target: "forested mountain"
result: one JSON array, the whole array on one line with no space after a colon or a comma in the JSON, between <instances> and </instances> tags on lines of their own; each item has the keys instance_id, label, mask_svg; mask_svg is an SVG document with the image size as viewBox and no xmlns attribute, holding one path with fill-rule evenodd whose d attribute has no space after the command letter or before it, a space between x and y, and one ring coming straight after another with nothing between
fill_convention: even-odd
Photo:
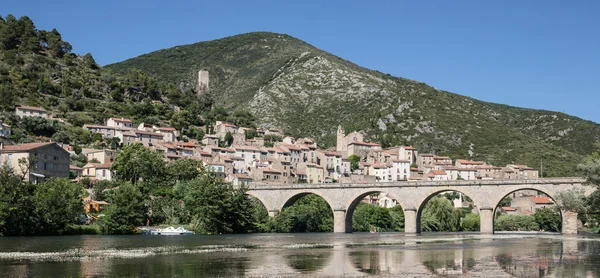
<instances>
[{"instance_id":1,"label":"forested mountain","mask_svg":"<svg viewBox=\"0 0 600 278\"><path fill-rule=\"evenodd\" d=\"M117 74L97 65L90 53L82 56L71 52L72 48L70 44L62 40L61 35L56 29L51 31L37 30L32 20L25 16L18 19L11 15L0 17L0 111L0 119L13 127L13 140L19 142L28 142L49 137L60 142L82 145L92 143L91 134L80 128L83 124L90 123L101 124L107 117L133 117L136 124L142 122L154 124L171 125L195 137L198 129L189 129L190 125L204 125L205 121L217 119L233 121L243 125L254 126L253 118L248 112L227 110L214 106L208 94L199 98L193 90L180 91L176 86L159 81L143 72L133 69ZM25 105L40 106L52 112L54 117L62 120L58 121L31 120L29 119L19 120L11 113L18 104Z\"/></svg>"},{"instance_id":2,"label":"forested mountain","mask_svg":"<svg viewBox=\"0 0 600 278\"><path fill-rule=\"evenodd\" d=\"M575 165L586 155L592 152L594 142L600 138L600 125L557 112L519 108L484 102L452 93L438 90L423 83L396 77L366 69L327 53L290 36L271 33L252 33L160 50L105 67L97 65L91 54L79 55L71 52L71 45L63 40L58 31L37 30L30 18L9 16L0 19L0 105L4 112L0 113L0 120L12 125L15 132L14 140L21 142L39 140L41 136L73 144L89 144L91 135L78 128L85 123L101 123L105 117L133 117L136 123L143 122L174 126L191 137L202 133L192 127L207 124L217 119L232 121L244 126L270 126L282 128L289 135L315 137L323 147L335 144L335 132L338 124L350 131L357 130L364 132L369 139L387 146L406 144L415 145L422 152L435 152L457 158L471 158L499 165L514 162L538 167L543 158L545 176L575 175ZM20 122L11 112L17 104L43 106L65 123L40 123ZM209 90L201 95L196 93L198 70L207 70L210 74Z\"/></svg>"},{"instance_id":3,"label":"forested mountain","mask_svg":"<svg viewBox=\"0 0 600 278\"><path fill-rule=\"evenodd\" d=\"M137 68L164 82L169 82L185 90L197 87L197 71L206 69L210 74L209 92L217 104L234 109L247 109L255 115L259 125L279 127L292 136L311 136L319 139L320 143L329 146L334 145L336 128L339 124L347 130L361 130L371 139L386 146L413 144L423 151L481 160L500 165L513 162L525 163L537 168L543 160L546 175L574 175L574 166L582 157L592 151L594 142L600 138L600 125L558 112L519 108L486 102L436 89L423 83L393 76L366 69L320 50L288 35L269 33L249 33L206 42L202 42L160 50L108 66L117 73L125 73L132 68Z\"/></svg>"}]
</instances>

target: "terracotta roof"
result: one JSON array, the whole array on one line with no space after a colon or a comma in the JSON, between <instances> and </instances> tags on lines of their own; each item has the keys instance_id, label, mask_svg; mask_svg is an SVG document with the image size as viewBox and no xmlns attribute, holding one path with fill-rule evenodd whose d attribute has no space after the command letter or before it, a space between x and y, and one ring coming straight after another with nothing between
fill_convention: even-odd
<instances>
[{"instance_id":1,"label":"terracotta roof","mask_svg":"<svg viewBox=\"0 0 600 278\"><path fill-rule=\"evenodd\" d=\"M482 161L475 161L460 159L459 158L456 162L461 164L474 165L483 165L486 164Z\"/></svg>"},{"instance_id":2,"label":"terracotta roof","mask_svg":"<svg viewBox=\"0 0 600 278\"><path fill-rule=\"evenodd\" d=\"M84 169L74 165L70 165L69 168L69 170L74 170L79 171Z\"/></svg>"},{"instance_id":3,"label":"terracotta roof","mask_svg":"<svg viewBox=\"0 0 600 278\"><path fill-rule=\"evenodd\" d=\"M300 151L302 150L301 147L287 144L283 145L285 144L283 144L279 146L286 148L290 150L295 150Z\"/></svg>"},{"instance_id":4,"label":"terracotta roof","mask_svg":"<svg viewBox=\"0 0 600 278\"><path fill-rule=\"evenodd\" d=\"M406 150L414 150L417 149L412 146L404 146L401 148L404 148Z\"/></svg>"},{"instance_id":5,"label":"terracotta roof","mask_svg":"<svg viewBox=\"0 0 600 278\"><path fill-rule=\"evenodd\" d=\"M112 164L112 163L101 164L99 163L90 163L87 165L83 167L86 168L91 168L102 169L106 169L111 168Z\"/></svg>"},{"instance_id":6,"label":"terracotta roof","mask_svg":"<svg viewBox=\"0 0 600 278\"><path fill-rule=\"evenodd\" d=\"M262 169L263 173L267 172L268 173L274 173L281 174L281 171L276 170L271 168L266 168Z\"/></svg>"},{"instance_id":7,"label":"terracotta roof","mask_svg":"<svg viewBox=\"0 0 600 278\"><path fill-rule=\"evenodd\" d=\"M424 157L434 157L434 155L432 154L419 154L419 156Z\"/></svg>"},{"instance_id":8,"label":"terracotta roof","mask_svg":"<svg viewBox=\"0 0 600 278\"><path fill-rule=\"evenodd\" d=\"M340 153L327 151L323 150L317 150L317 152L322 153L328 156L332 156L341 157L342 155Z\"/></svg>"},{"instance_id":9,"label":"terracotta roof","mask_svg":"<svg viewBox=\"0 0 600 278\"><path fill-rule=\"evenodd\" d=\"M410 163L410 160L409 160L393 159L392 162L401 163Z\"/></svg>"},{"instance_id":10,"label":"terracotta roof","mask_svg":"<svg viewBox=\"0 0 600 278\"><path fill-rule=\"evenodd\" d=\"M1 125L4 127L10 127L10 125L8 125L0 121Z\"/></svg>"},{"instance_id":11,"label":"terracotta roof","mask_svg":"<svg viewBox=\"0 0 600 278\"><path fill-rule=\"evenodd\" d=\"M503 207L501 208L505 211L516 211L516 209L512 207Z\"/></svg>"},{"instance_id":12,"label":"terracotta roof","mask_svg":"<svg viewBox=\"0 0 600 278\"><path fill-rule=\"evenodd\" d=\"M534 202L534 203L539 204L554 204L554 203L550 198L546 197L530 197L528 198Z\"/></svg>"},{"instance_id":13,"label":"terracotta roof","mask_svg":"<svg viewBox=\"0 0 600 278\"><path fill-rule=\"evenodd\" d=\"M107 205L110 203L103 201L98 201L92 200L87 203L95 203L101 205Z\"/></svg>"},{"instance_id":14,"label":"terracotta roof","mask_svg":"<svg viewBox=\"0 0 600 278\"><path fill-rule=\"evenodd\" d=\"M57 144L54 142L43 142L41 143L30 143L26 144L8 145L3 146L3 149L0 149L0 151L28 151L41 147L53 144Z\"/></svg>"},{"instance_id":15,"label":"terracotta roof","mask_svg":"<svg viewBox=\"0 0 600 278\"><path fill-rule=\"evenodd\" d=\"M252 179L251 177L246 174L233 174L233 176L237 177L239 179Z\"/></svg>"},{"instance_id":16,"label":"terracotta roof","mask_svg":"<svg viewBox=\"0 0 600 278\"><path fill-rule=\"evenodd\" d=\"M175 128L169 127L160 127L156 129L159 129L157 130L164 131L175 131Z\"/></svg>"},{"instance_id":17,"label":"terracotta roof","mask_svg":"<svg viewBox=\"0 0 600 278\"><path fill-rule=\"evenodd\" d=\"M163 135L162 134L153 132L143 131L139 130L135 130L134 133L137 134L141 134L150 135L158 137L161 137L162 139Z\"/></svg>"},{"instance_id":18,"label":"terracotta roof","mask_svg":"<svg viewBox=\"0 0 600 278\"><path fill-rule=\"evenodd\" d=\"M27 110L31 110L45 112L47 111L45 109L41 107L38 107L30 106L21 105L16 108L18 108Z\"/></svg>"},{"instance_id":19,"label":"terracotta roof","mask_svg":"<svg viewBox=\"0 0 600 278\"><path fill-rule=\"evenodd\" d=\"M369 142L362 142L358 141L360 142L351 142L350 145L353 144L357 145L370 146L381 146L380 144Z\"/></svg>"},{"instance_id":20,"label":"terracotta roof","mask_svg":"<svg viewBox=\"0 0 600 278\"><path fill-rule=\"evenodd\" d=\"M443 170L431 170L430 173L433 173L435 175L446 175L447 173Z\"/></svg>"},{"instance_id":21,"label":"terracotta roof","mask_svg":"<svg viewBox=\"0 0 600 278\"><path fill-rule=\"evenodd\" d=\"M253 151L260 152L260 149L257 148L253 146L240 145L236 145L236 146L231 147L237 151L238 150Z\"/></svg>"},{"instance_id":22,"label":"terracotta roof","mask_svg":"<svg viewBox=\"0 0 600 278\"><path fill-rule=\"evenodd\" d=\"M376 169L381 169L388 168L388 166L384 164L375 164L370 167L372 167Z\"/></svg>"},{"instance_id":23,"label":"terracotta roof","mask_svg":"<svg viewBox=\"0 0 600 278\"><path fill-rule=\"evenodd\" d=\"M112 117L114 118L108 118L111 119L114 121L119 122L123 122L132 123L132 120L131 119L121 118L116 118Z\"/></svg>"}]
</instances>

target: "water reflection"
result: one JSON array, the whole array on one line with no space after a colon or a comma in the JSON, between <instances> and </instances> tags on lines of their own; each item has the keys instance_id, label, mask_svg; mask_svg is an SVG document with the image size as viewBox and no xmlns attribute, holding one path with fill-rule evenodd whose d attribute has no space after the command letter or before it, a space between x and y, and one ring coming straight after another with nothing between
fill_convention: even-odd
<instances>
[{"instance_id":1,"label":"water reflection","mask_svg":"<svg viewBox=\"0 0 600 278\"><path fill-rule=\"evenodd\" d=\"M427 235L412 237L399 234L371 236L367 234L337 235L310 234L312 235L228 236L173 238L131 237L104 237L16 238L9 241L0 238L0 273L12 277L47 276L55 277L98 276L134 276L187 277L191 276L214 277L247 277L296 276L300 275L342 277L361 277L366 275L425 277L433 276L508 277L600 277L600 237L525 236ZM54 252L55 256L43 255L38 259L32 255L43 252ZM35 240L41 251L37 253L36 245L26 240ZM237 248L230 248L233 241Z\"/></svg>"},{"instance_id":2,"label":"water reflection","mask_svg":"<svg viewBox=\"0 0 600 278\"><path fill-rule=\"evenodd\" d=\"M330 251L325 251L321 249L314 250L303 250L294 254L286 255L285 257L288 265L293 269L303 273L308 273L323 269L327 265L331 259L332 255Z\"/></svg>"}]
</instances>

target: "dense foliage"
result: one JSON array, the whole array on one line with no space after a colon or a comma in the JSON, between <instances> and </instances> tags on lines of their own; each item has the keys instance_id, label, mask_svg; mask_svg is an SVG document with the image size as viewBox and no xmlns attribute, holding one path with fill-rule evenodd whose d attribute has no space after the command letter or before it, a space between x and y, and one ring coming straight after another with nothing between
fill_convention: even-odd
<instances>
[{"instance_id":1,"label":"dense foliage","mask_svg":"<svg viewBox=\"0 0 600 278\"><path fill-rule=\"evenodd\" d=\"M12 170L5 166L0 169L0 235L6 236L13 235L38 235L63 234L68 231L69 225L77 223L83 212L83 205L81 197L83 197L83 189L78 185L73 183L66 179L52 179L36 185L24 181L22 176L15 175Z\"/></svg>"},{"instance_id":2,"label":"dense foliage","mask_svg":"<svg viewBox=\"0 0 600 278\"><path fill-rule=\"evenodd\" d=\"M314 194L310 194L299 199L292 205L286 208L280 213L276 217L273 221L274 222L268 231L275 232L333 232L333 214L332 210L324 199Z\"/></svg>"},{"instance_id":3,"label":"dense foliage","mask_svg":"<svg viewBox=\"0 0 600 278\"><path fill-rule=\"evenodd\" d=\"M194 90L180 90L177 85L159 81L143 72L132 68L121 74L117 74L96 64L91 54L78 55L71 52L72 48L68 42L63 41L60 33L55 28L51 31L38 30L31 19L26 16L18 18L8 14L5 19L0 16L0 100L0 111L12 111L15 105L25 105L40 106L54 113L55 117L63 119L64 124L39 118L16 119L10 115L0 113L0 120L13 126L13 141L26 142L33 140L33 136L45 136L59 142L75 144L91 144L95 140L80 127L84 124L102 124L104 119L117 116L134 118L136 125L141 122L163 125L170 125L187 134L196 126L213 123L217 120L224 120L248 127L254 126L255 118L245 110L227 110L213 105L214 100L211 94L198 95ZM107 140L104 144L108 147L114 146L115 142Z\"/></svg>"}]
</instances>

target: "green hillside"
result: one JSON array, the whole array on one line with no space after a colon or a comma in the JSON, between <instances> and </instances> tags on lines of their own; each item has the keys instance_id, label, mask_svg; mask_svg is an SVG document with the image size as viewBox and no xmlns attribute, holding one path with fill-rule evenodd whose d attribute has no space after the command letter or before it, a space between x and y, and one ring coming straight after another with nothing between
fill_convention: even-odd
<instances>
[{"instance_id":1,"label":"green hillside","mask_svg":"<svg viewBox=\"0 0 600 278\"><path fill-rule=\"evenodd\" d=\"M255 115L259 125L279 127L292 136L311 136L319 139L321 143L330 146L334 143L336 126L341 125L347 130L362 130L373 140L388 146L403 144L414 144L423 152L436 152L453 156L483 160L500 165L513 162L524 163L538 168L542 159L546 175L574 175L574 166L583 156L592 152L594 142L600 138L600 125L558 112L519 108L484 102L452 93L438 90L423 83L395 77L366 69L322 51L288 35L269 33L249 33L221 39L164 49L107 66L116 72L123 73L132 68L137 68L164 82L170 82L184 89L194 89L197 85L197 70L208 70L210 74L210 93L218 104L231 108L246 109Z\"/></svg>"},{"instance_id":2,"label":"green hillside","mask_svg":"<svg viewBox=\"0 0 600 278\"><path fill-rule=\"evenodd\" d=\"M57 30L38 30L29 18L8 15L0 21L0 119L14 127L13 141L26 142L51 138L57 141L82 146L107 144L81 128L84 123L100 123L107 117L132 117L136 124L141 122L175 126L190 138L202 135L194 126L209 125L216 120L228 120L243 126L278 126L291 136L312 136L323 146L333 146L337 126L341 125L347 130L361 130L371 139L386 146L409 144L417 146L421 152L435 152L458 158L477 159L500 165L515 162L537 167L543 158L545 174L549 176L574 175L575 165L593 149L593 144L600 136L599 124L560 113L512 107L484 102L433 88L423 83L395 77L366 69L322 51L290 36L271 33L251 33L157 51L105 67L97 66L91 54L79 55L71 52L71 45L63 40ZM52 112L59 121L44 121L18 120L12 112L17 104L41 106ZM210 90L199 96L195 90L198 70L208 70L210 74Z\"/></svg>"}]
</instances>

